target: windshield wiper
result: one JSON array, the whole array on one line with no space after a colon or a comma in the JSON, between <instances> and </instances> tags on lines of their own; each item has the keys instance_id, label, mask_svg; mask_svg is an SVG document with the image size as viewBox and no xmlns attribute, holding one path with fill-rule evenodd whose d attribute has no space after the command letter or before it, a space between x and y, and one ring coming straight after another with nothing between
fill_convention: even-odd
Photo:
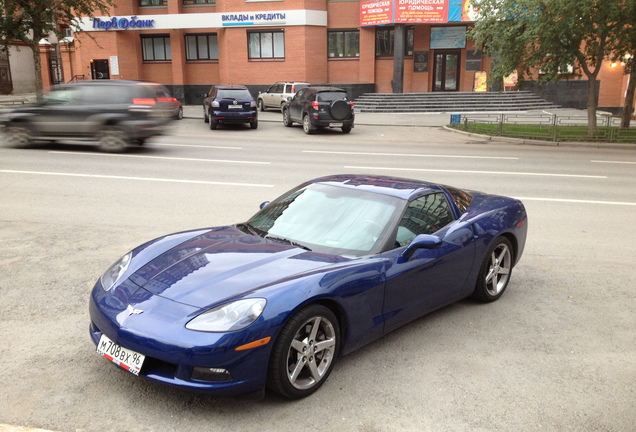
<instances>
[{"instance_id":1,"label":"windshield wiper","mask_svg":"<svg viewBox=\"0 0 636 432\"><path fill-rule=\"evenodd\" d=\"M262 237L262 235L258 233L255 229L248 224L246 223L239 223L238 225L237 223L237 227L242 227L246 229L250 234L257 236Z\"/></svg>"},{"instance_id":2,"label":"windshield wiper","mask_svg":"<svg viewBox=\"0 0 636 432\"><path fill-rule=\"evenodd\" d=\"M306 246L286 238L273 236L269 235L266 235L265 238L271 240L281 242L287 244L304 249L308 251L312 251L311 250L310 248Z\"/></svg>"}]
</instances>

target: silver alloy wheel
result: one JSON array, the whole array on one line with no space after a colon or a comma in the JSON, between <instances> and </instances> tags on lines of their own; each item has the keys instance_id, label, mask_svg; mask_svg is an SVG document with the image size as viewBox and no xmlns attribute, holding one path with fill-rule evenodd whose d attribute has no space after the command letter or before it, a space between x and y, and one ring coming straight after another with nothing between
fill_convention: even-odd
<instances>
[{"instance_id":1,"label":"silver alloy wheel","mask_svg":"<svg viewBox=\"0 0 636 432\"><path fill-rule=\"evenodd\" d=\"M512 257L509 247L504 243L502 243L493 250L489 259L489 266L485 276L485 286L489 295L494 296L498 295L506 287L509 277L511 271Z\"/></svg>"},{"instance_id":2,"label":"silver alloy wheel","mask_svg":"<svg viewBox=\"0 0 636 432\"><path fill-rule=\"evenodd\" d=\"M292 126L292 122L289 114L289 110L288 109L284 109L283 112L283 122L284 126L288 127Z\"/></svg>"},{"instance_id":3,"label":"silver alloy wheel","mask_svg":"<svg viewBox=\"0 0 636 432\"><path fill-rule=\"evenodd\" d=\"M100 133L99 143L99 147L104 151L109 152L119 152L125 149L127 143L126 136L124 131L114 126L105 126Z\"/></svg>"},{"instance_id":4,"label":"silver alloy wheel","mask_svg":"<svg viewBox=\"0 0 636 432\"><path fill-rule=\"evenodd\" d=\"M287 355L287 377L292 386L300 390L307 390L320 382L329 370L335 355L336 345L336 335L334 327L328 319L319 316L310 318L303 323L294 336Z\"/></svg>"},{"instance_id":5,"label":"silver alloy wheel","mask_svg":"<svg viewBox=\"0 0 636 432\"><path fill-rule=\"evenodd\" d=\"M5 141L9 146L16 147L25 147L29 145L31 141L31 136L30 132L27 128L16 126L10 126L5 129Z\"/></svg>"},{"instance_id":6,"label":"silver alloy wheel","mask_svg":"<svg viewBox=\"0 0 636 432\"><path fill-rule=\"evenodd\" d=\"M306 134L310 134L312 130L311 131L311 126L309 116L307 113L303 118L303 129Z\"/></svg>"}]
</instances>

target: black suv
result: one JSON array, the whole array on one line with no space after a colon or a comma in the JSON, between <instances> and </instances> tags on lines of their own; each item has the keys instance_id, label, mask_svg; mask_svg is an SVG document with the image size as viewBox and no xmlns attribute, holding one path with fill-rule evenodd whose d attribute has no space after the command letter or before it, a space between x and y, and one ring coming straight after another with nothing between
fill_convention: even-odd
<instances>
[{"instance_id":1,"label":"black suv","mask_svg":"<svg viewBox=\"0 0 636 432\"><path fill-rule=\"evenodd\" d=\"M126 80L88 80L86 81L56 86L49 92L45 93L43 102L14 108L4 113L0 118L0 122L4 124L6 142L10 145L24 147L34 140L56 141L61 140L84 140L96 141L102 150L110 152L123 151L128 144L142 144L146 139L163 133L165 124L172 119L171 105L163 102L163 98L168 92L164 86L156 83Z\"/></svg>"},{"instance_id":2,"label":"black suv","mask_svg":"<svg viewBox=\"0 0 636 432\"><path fill-rule=\"evenodd\" d=\"M341 128L344 133L349 133L354 126L354 109L353 102L348 100L345 90L337 88L316 86L317 87L307 87L298 91L283 107L283 124L290 128L294 122L302 123L305 134L309 134L322 127Z\"/></svg>"},{"instance_id":3,"label":"black suv","mask_svg":"<svg viewBox=\"0 0 636 432\"><path fill-rule=\"evenodd\" d=\"M258 120L256 103L254 99L246 86L240 85L217 85L212 87L203 100L203 114L205 123L209 123L210 129L215 130L219 124L242 123L249 123L252 129L257 129L258 125Z\"/></svg>"}]
</instances>

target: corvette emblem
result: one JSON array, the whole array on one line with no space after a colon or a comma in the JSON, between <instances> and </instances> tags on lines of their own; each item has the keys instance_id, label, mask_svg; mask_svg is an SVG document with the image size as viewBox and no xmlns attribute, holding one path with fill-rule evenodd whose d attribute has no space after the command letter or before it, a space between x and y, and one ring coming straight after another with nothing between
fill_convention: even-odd
<instances>
[{"instance_id":1,"label":"corvette emblem","mask_svg":"<svg viewBox=\"0 0 636 432\"><path fill-rule=\"evenodd\" d=\"M144 312L143 310L133 308L133 306L128 304L127 309L129 316L135 314L140 314Z\"/></svg>"}]
</instances>

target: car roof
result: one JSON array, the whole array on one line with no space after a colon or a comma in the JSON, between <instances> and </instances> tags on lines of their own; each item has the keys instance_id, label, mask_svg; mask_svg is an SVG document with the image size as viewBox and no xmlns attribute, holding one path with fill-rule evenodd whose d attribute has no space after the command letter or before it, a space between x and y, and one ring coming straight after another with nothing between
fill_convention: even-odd
<instances>
[{"instance_id":1,"label":"car roof","mask_svg":"<svg viewBox=\"0 0 636 432\"><path fill-rule=\"evenodd\" d=\"M62 86L75 86L98 85L104 86L113 85L129 85L152 86L162 86L162 84L156 82L137 80L83 80L65 84Z\"/></svg>"},{"instance_id":2,"label":"car roof","mask_svg":"<svg viewBox=\"0 0 636 432\"><path fill-rule=\"evenodd\" d=\"M429 193L442 191L444 190L441 185L434 183L411 179L389 176L367 175L342 174L322 177L310 181L307 183L317 183L348 188L353 188L395 197L407 200Z\"/></svg>"}]
</instances>

